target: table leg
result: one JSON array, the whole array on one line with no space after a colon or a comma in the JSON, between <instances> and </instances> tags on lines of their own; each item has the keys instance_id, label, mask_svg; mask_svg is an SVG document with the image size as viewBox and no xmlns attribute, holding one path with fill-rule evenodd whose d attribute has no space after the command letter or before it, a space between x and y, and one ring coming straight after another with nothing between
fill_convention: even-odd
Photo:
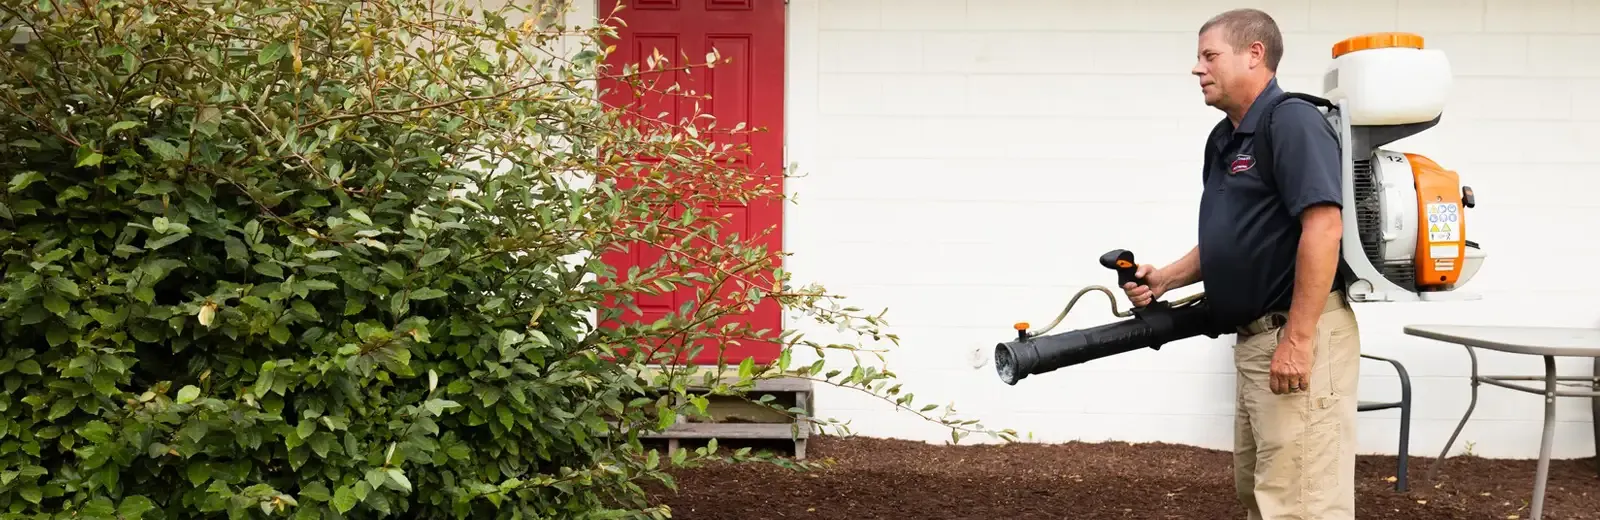
<instances>
[{"instance_id":1,"label":"table leg","mask_svg":"<svg viewBox=\"0 0 1600 520\"><path fill-rule=\"evenodd\" d=\"M1465 346L1471 360L1471 372L1470 383L1471 399L1467 409L1458 425L1441 451L1439 456L1432 464L1426 480L1434 481L1440 466L1445 462L1447 454L1469 419L1475 407L1478 396L1478 389L1480 385L1478 374L1478 362L1472 346Z\"/></svg>"},{"instance_id":2,"label":"table leg","mask_svg":"<svg viewBox=\"0 0 1600 520\"><path fill-rule=\"evenodd\" d=\"M1542 519L1542 511L1548 475L1549 463L1553 441L1557 391L1557 376L1554 356L1543 356L1546 371L1545 384L1545 411L1539 461L1537 467L1534 488L1534 494L1531 505L1531 520L1538 520Z\"/></svg>"}]
</instances>

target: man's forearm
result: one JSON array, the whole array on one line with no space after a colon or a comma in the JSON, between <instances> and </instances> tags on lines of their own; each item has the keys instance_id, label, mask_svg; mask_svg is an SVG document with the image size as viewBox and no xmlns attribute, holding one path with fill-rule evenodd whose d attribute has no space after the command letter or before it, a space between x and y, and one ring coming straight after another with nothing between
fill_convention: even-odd
<instances>
[{"instance_id":1,"label":"man's forearm","mask_svg":"<svg viewBox=\"0 0 1600 520\"><path fill-rule=\"evenodd\" d=\"M1294 292L1286 330L1300 344L1309 347L1313 344L1318 320L1324 308L1337 269L1342 231L1342 221L1338 207L1325 205L1308 208L1302 215L1302 234L1298 246Z\"/></svg>"},{"instance_id":2,"label":"man's forearm","mask_svg":"<svg viewBox=\"0 0 1600 520\"><path fill-rule=\"evenodd\" d=\"M1198 245L1178 260L1161 269L1163 277L1167 279L1167 285L1166 290L1170 290L1184 287L1199 282L1201 278Z\"/></svg>"}]
</instances>

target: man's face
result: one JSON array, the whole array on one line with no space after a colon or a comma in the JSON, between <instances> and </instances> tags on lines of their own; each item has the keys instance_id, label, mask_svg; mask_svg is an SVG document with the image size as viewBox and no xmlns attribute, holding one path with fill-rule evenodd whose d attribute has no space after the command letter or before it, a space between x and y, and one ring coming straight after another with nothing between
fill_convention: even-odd
<instances>
[{"instance_id":1,"label":"man's face","mask_svg":"<svg viewBox=\"0 0 1600 520\"><path fill-rule=\"evenodd\" d=\"M1198 42L1197 62L1192 72L1198 79L1206 105L1225 110L1237 104L1232 94L1238 92L1251 67L1252 53L1250 48L1235 49L1226 41L1225 28L1215 27L1200 35Z\"/></svg>"}]
</instances>

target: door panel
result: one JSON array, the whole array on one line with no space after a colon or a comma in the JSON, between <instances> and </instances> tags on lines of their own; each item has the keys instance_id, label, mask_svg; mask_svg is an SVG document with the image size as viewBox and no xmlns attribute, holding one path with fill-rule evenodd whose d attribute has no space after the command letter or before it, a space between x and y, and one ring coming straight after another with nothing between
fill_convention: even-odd
<instances>
[{"instance_id":1,"label":"door panel","mask_svg":"<svg viewBox=\"0 0 1600 520\"><path fill-rule=\"evenodd\" d=\"M714 68L699 66L688 72L668 71L645 74L644 81L653 92L637 90L622 82L602 81L603 101L614 106L625 106L639 117L664 119L679 124L698 108L716 117L715 129L702 119L694 124L702 136L710 135L714 144L750 145L751 153L740 156L735 165L759 173L758 180L782 194L785 3L781 0L621 0L626 7L616 15L626 23L618 29L618 37L608 73L620 73L622 63L634 63L642 70L653 55L666 59L671 66L702 62L713 49L719 58ZM735 234L743 241L756 237L772 253L781 250L782 202L761 200L747 205L732 199L702 206L698 210L725 216L715 235L722 241ZM746 340L737 345L704 344L701 354L689 361L698 364L715 364L720 346L727 362L735 364L752 355L758 363L772 362L778 356L779 346L770 340L757 342ZM636 301L641 313L625 312L623 320L650 323L694 300L694 288L687 287L666 295L643 295ZM660 244L634 244L626 253L609 253L603 258L622 278L636 264L643 270L666 254ZM776 302L763 301L753 313L727 317L710 327L736 322L767 330L767 338L775 338L782 328L780 309ZM610 15L620 0L597 0L600 16ZM770 291L773 277L770 269L750 280ZM676 84L680 92L711 96L709 100L696 100L665 92ZM742 123L746 129L761 129L757 134L728 135L724 132ZM731 284L718 291L723 296L745 292Z\"/></svg>"}]
</instances>

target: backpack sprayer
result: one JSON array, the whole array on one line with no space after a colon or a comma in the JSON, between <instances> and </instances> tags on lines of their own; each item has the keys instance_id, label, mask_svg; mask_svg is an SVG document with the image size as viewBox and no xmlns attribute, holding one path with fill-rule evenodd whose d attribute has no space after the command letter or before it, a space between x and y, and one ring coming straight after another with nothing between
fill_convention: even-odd
<instances>
[{"instance_id":1,"label":"backpack sprayer","mask_svg":"<svg viewBox=\"0 0 1600 520\"><path fill-rule=\"evenodd\" d=\"M1303 99L1323 108L1327 122L1336 129L1342 151L1343 232L1339 277L1351 302L1475 300L1478 295L1458 291L1478 270L1486 256L1478 244L1465 238L1464 209L1476 207L1472 188L1461 185L1458 174L1421 155L1387 150L1380 147L1437 126L1452 83L1449 63L1443 51L1423 48L1423 38L1410 33L1375 33L1352 37L1332 46L1333 59L1324 76L1324 97L1290 92L1278 100ZM1200 335L1214 338L1234 330L1212 323L1203 292L1168 303L1159 301L1127 311L1118 311L1116 295L1104 286L1090 286L1078 292L1049 326L1031 333L1026 322L1016 324L1016 340L997 344L994 353L995 369L1003 382L1011 386L1026 377L1146 347L1156 350L1168 343ZM1111 298L1113 315L1127 320L1047 336L1083 295L1091 291L1101 291ZM1146 285L1135 277L1137 265L1131 252L1116 249L1101 256L1100 264L1118 272L1120 286L1130 281Z\"/></svg>"}]
</instances>

